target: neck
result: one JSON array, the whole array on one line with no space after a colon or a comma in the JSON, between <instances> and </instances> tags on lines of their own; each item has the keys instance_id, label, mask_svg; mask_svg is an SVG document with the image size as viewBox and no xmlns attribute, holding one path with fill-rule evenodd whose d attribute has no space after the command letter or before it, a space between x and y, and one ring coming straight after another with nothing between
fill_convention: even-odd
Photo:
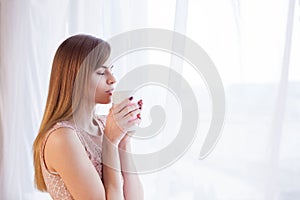
<instances>
[{"instance_id":1,"label":"neck","mask_svg":"<svg viewBox=\"0 0 300 200\"><path fill-rule=\"evenodd\" d=\"M97 134L94 132L98 130L98 126L97 121L95 124L94 121L94 106L92 107L82 107L75 112L71 121L76 124L77 127L86 131L91 134Z\"/></svg>"}]
</instances>

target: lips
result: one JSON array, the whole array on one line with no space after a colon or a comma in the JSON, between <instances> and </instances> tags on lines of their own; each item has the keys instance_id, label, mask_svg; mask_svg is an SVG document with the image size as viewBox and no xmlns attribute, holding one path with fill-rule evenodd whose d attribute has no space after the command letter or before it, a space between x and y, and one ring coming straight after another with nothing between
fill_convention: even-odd
<instances>
[{"instance_id":1,"label":"lips","mask_svg":"<svg viewBox=\"0 0 300 200\"><path fill-rule=\"evenodd\" d=\"M115 90L113 89L106 91L106 93L111 93Z\"/></svg>"}]
</instances>

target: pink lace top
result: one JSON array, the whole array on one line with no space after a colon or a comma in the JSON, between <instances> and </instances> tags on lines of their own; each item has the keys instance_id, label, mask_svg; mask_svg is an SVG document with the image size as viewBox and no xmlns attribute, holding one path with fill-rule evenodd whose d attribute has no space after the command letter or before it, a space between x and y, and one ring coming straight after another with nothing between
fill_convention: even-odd
<instances>
[{"instance_id":1,"label":"pink lace top","mask_svg":"<svg viewBox=\"0 0 300 200\"><path fill-rule=\"evenodd\" d=\"M76 133L85 149L88 156L98 173L100 178L102 179L102 156L101 158L102 151L101 147L94 141L95 137L100 137L98 136L94 136L88 133L83 130L76 127L75 125L68 121L64 121L60 122L57 122L47 133L41 147L41 168L47 189L49 193L54 200L72 200L73 198L67 188L62 179L58 173L49 171L46 166L44 158L44 150L46 142L51 133L58 128L65 127L73 129ZM105 114L100 116L96 116L95 118L98 123L99 127L103 130L106 123Z\"/></svg>"}]
</instances>

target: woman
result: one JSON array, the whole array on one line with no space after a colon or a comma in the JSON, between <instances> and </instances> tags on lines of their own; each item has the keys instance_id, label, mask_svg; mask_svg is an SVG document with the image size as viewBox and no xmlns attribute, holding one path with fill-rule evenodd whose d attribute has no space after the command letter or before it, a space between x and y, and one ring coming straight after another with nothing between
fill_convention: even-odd
<instances>
[{"instance_id":1,"label":"woman","mask_svg":"<svg viewBox=\"0 0 300 200\"><path fill-rule=\"evenodd\" d=\"M49 192L53 199L100 199L114 200L125 199L143 199L143 188L138 175L127 173L123 170L127 164L133 165L133 159L127 154L120 152L130 151L130 137L125 133L135 124L140 124L140 111L142 107L142 99L135 104L132 97L125 99L120 104L113 104L107 116L95 116L94 111L95 104L107 104L111 102L111 96L116 80L112 73L112 67L103 66L105 62L110 56L110 47L108 43L100 39L87 35L75 35L65 40L59 47L54 57L46 106L44 114L38 134L33 145L36 187L40 190ZM111 166L105 163L114 163Z\"/></svg>"}]
</instances>

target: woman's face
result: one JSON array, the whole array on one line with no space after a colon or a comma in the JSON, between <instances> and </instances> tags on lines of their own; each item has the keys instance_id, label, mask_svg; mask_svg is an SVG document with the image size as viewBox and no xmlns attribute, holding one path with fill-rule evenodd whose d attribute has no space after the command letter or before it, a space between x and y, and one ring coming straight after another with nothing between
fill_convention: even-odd
<instances>
[{"instance_id":1,"label":"woman's face","mask_svg":"<svg viewBox=\"0 0 300 200\"><path fill-rule=\"evenodd\" d=\"M112 70L113 66L109 67L104 66L100 66L99 68L95 70L92 74L91 82L91 86L92 98L94 98L95 102L95 104L108 104L111 102L112 98L112 90L114 89L114 85L116 82L116 80L112 73Z\"/></svg>"}]
</instances>

